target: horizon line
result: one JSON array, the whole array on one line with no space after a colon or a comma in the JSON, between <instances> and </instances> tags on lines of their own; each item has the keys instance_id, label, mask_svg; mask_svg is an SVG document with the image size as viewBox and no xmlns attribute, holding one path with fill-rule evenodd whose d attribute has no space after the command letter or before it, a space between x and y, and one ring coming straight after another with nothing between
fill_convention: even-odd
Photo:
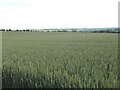
<instances>
[{"instance_id":1,"label":"horizon line","mask_svg":"<svg viewBox=\"0 0 120 90\"><path fill-rule=\"evenodd\" d=\"M86 27L88 28L82 27L84 28L19 28L23 30L26 29L94 29L97 28L98 27L95 27L95 28L90 28ZM18 30L16 29L20 30L18 28L14 29L16 28L0 28L1 29L7 29ZM103 28L120 28L120 27L99 27L98 28Z\"/></svg>"}]
</instances>

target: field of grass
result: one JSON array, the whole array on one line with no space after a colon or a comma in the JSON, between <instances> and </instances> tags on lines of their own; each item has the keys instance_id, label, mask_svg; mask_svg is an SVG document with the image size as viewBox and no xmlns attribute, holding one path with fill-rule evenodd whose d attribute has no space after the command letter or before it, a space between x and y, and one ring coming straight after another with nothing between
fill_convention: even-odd
<instances>
[{"instance_id":1,"label":"field of grass","mask_svg":"<svg viewBox=\"0 0 120 90\"><path fill-rule=\"evenodd\" d=\"M119 87L118 76L118 35L116 34L104 33L91 33L69 32L3 32L3 58L3 79L3 88L9 87L14 88L115 88Z\"/></svg>"}]
</instances>

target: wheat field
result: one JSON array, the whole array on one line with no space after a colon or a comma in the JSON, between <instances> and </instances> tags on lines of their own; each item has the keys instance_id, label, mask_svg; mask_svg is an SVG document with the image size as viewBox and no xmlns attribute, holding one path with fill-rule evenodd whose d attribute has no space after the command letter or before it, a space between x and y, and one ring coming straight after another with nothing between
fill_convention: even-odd
<instances>
[{"instance_id":1,"label":"wheat field","mask_svg":"<svg viewBox=\"0 0 120 90\"><path fill-rule=\"evenodd\" d=\"M9 88L7 87L14 88L117 88L119 87L118 74L118 34L106 33L90 33L70 32L3 32L2 47L3 68L2 73L3 73L2 78L3 88Z\"/></svg>"}]
</instances>

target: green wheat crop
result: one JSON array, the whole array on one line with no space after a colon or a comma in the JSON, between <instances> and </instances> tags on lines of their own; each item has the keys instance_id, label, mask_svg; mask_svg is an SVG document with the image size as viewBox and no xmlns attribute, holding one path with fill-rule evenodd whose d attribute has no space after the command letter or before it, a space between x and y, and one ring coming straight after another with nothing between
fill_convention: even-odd
<instances>
[{"instance_id":1,"label":"green wheat crop","mask_svg":"<svg viewBox=\"0 0 120 90\"><path fill-rule=\"evenodd\" d=\"M2 51L3 59L3 77L2 75L3 82L3 88L9 87L12 88L115 88L119 87L118 83L118 36L117 34L103 33L90 33L70 32L4 32L3 35L3 53Z\"/></svg>"}]
</instances>

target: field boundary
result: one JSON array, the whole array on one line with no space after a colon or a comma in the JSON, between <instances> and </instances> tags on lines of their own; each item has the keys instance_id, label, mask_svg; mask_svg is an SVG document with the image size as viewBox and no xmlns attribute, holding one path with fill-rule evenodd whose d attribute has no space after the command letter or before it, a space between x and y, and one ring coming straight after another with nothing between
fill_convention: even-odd
<instances>
[{"instance_id":1,"label":"field boundary","mask_svg":"<svg viewBox=\"0 0 120 90\"><path fill-rule=\"evenodd\" d=\"M0 32L0 90L2 89L2 32Z\"/></svg>"},{"instance_id":2,"label":"field boundary","mask_svg":"<svg viewBox=\"0 0 120 90\"><path fill-rule=\"evenodd\" d=\"M120 69L120 60L119 62L120 58L120 34L118 34L118 70ZM118 3L118 30L120 30L120 15L119 17L120 13L120 0ZM120 80L120 71L118 71L118 75L118 80ZM120 87L120 82L119 84L119 89Z\"/></svg>"}]
</instances>

